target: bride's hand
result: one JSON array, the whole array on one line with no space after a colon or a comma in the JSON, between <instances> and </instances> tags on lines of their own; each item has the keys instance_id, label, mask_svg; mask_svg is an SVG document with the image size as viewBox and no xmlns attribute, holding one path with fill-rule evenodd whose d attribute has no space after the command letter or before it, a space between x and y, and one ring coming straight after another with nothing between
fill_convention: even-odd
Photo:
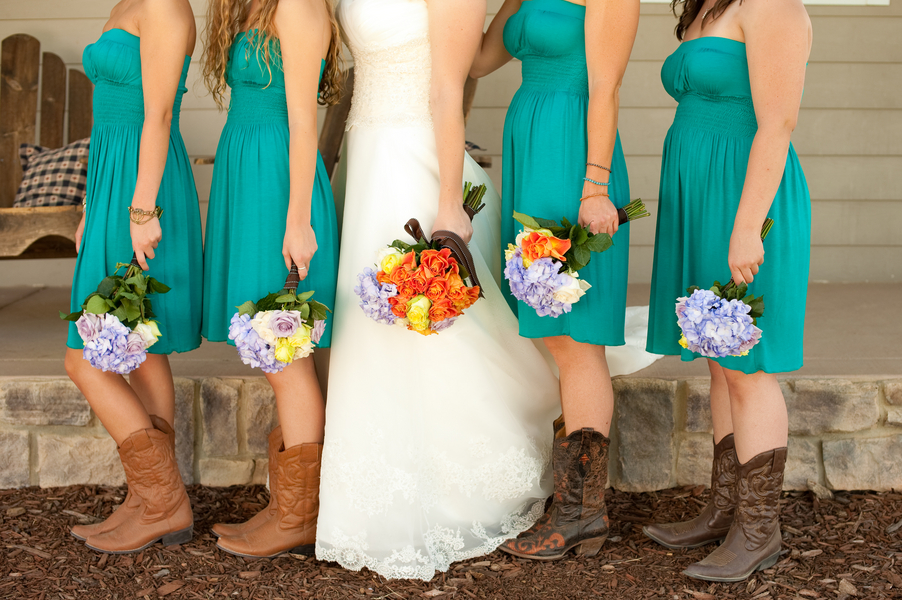
<instances>
[{"instance_id":1,"label":"bride's hand","mask_svg":"<svg viewBox=\"0 0 902 600\"><path fill-rule=\"evenodd\" d=\"M288 218L282 253L287 267L290 271L292 261L298 268L299 279L303 281L309 273L309 266L313 256L318 248L315 233L309 222L303 219L292 219Z\"/></svg>"},{"instance_id":2,"label":"bride's hand","mask_svg":"<svg viewBox=\"0 0 902 600\"><path fill-rule=\"evenodd\" d=\"M468 244L473 234L472 224L469 217L465 211L461 201L456 204L447 203L440 204L438 214L434 222L432 232L434 236L434 231L444 230L453 232L460 236Z\"/></svg>"}]
</instances>

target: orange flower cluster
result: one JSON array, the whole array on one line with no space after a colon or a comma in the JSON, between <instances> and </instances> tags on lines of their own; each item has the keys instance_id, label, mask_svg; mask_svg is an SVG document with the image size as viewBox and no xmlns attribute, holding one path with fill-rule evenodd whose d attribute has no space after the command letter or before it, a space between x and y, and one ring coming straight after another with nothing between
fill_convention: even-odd
<instances>
[{"instance_id":1,"label":"orange flower cluster","mask_svg":"<svg viewBox=\"0 0 902 600\"><path fill-rule=\"evenodd\" d=\"M522 250L523 259L526 266L539 259L549 257L562 261L566 261L564 254L571 248L571 242L569 239L563 240L551 235L547 235L538 231L532 231L523 237L520 243Z\"/></svg>"},{"instance_id":2,"label":"orange flower cluster","mask_svg":"<svg viewBox=\"0 0 902 600\"><path fill-rule=\"evenodd\" d=\"M436 332L430 325L458 316L478 299L480 290L478 286L467 287L459 274L459 267L450 250L445 248L441 250L423 250L418 257L414 250L404 254L399 263L388 273L384 270L378 271L376 278L379 283L391 283L397 287L398 294L388 299L395 316L408 319L407 328L427 336Z\"/></svg>"}]
</instances>

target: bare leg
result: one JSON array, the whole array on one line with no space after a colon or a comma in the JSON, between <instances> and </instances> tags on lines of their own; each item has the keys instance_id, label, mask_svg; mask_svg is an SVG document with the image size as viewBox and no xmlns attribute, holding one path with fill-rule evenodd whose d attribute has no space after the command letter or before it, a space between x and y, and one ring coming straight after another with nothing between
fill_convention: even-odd
<instances>
[{"instance_id":1,"label":"bare leg","mask_svg":"<svg viewBox=\"0 0 902 600\"><path fill-rule=\"evenodd\" d=\"M99 419L119 446L134 432L145 429L151 429L152 425L147 412L138 396L122 376L94 368L84 359L81 351L68 348L65 359L65 367L69 376L86 398Z\"/></svg>"},{"instance_id":2,"label":"bare leg","mask_svg":"<svg viewBox=\"0 0 902 600\"><path fill-rule=\"evenodd\" d=\"M723 368L715 361L707 360L711 375L710 396L710 403L714 434L714 440L715 444L719 443L724 437L734 432L733 427L731 413L730 394Z\"/></svg>"},{"instance_id":3,"label":"bare leg","mask_svg":"<svg viewBox=\"0 0 902 600\"><path fill-rule=\"evenodd\" d=\"M723 369L729 390L732 422L734 429L737 457L740 464L744 464L760 453L787 446L788 428L788 419L786 406L781 389L775 375L760 372L750 375L738 371Z\"/></svg>"},{"instance_id":4,"label":"bare leg","mask_svg":"<svg viewBox=\"0 0 902 600\"><path fill-rule=\"evenodd\" d=\"M281 373L265 375L274 389L285 449L305 443L322 443L324 438L325 408L312 356L294 362L284 368Z\"/></svg>"},{"instance_id":5,"label":"bare leg","mask_svg":"<svg viewBox=\"0 0 902 600\"><path fill-rule=\"evenodd\" d=\"M148 354L145 362L129 375L129 383L141 401L148 415L155 415L165 420L170 426L174 426L174 408L175 397L174 384L168 356Z\"/></svg>"},{"instance_id":6,"label":"bare leg","mask_svg":"<svg viewBox=\"0 0 902 600\"><path fill-rule=\"evenodd\" d=\"M543 339L559 368L562 405L567 434L585 428L591 428L608 437L613 414L613 389L603 346L578 342L567 336L556 336Z\"/></svg>"}]
</instances>

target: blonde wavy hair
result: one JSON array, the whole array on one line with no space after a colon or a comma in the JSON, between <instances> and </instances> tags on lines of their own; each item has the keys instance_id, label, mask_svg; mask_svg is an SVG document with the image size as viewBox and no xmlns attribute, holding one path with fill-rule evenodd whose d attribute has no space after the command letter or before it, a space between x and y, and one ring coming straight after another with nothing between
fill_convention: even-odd
<instances>
[{"instance_id":1,"label":"blonde wavy hair","mask_svg":"<svg viewBox=\"0 0 902 600\"><path fill-rule=\"evenodd\" d=\"M221 109L225 108L226 72L230 48L249 17L248 10L251 0L209 0L204 38L203 73L206 86ZM282 69L281 55L275 30L274 19L279 0L261 0L259 10L248 25L247 30L257 30L250 45L260 59L261 55L271 80L273 66ZM341 38L332 0L323 0L329 15L332 33L324 70L320 83L318 102L323 105L333 105L339 101L343 77L341 59ZM276 51L271 53L271 47Z\"/></svg>"}]
</instances>

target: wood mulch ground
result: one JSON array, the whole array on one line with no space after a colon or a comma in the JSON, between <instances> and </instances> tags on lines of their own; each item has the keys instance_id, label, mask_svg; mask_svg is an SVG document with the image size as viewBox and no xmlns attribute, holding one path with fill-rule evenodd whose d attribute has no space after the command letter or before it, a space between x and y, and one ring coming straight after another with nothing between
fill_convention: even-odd
<instances>
[{"instance_id":1,"label":"wood mulch ground","mask_svg":"<svg viewBox=\"0 0 902 600\"><path fill-rule=\"evenodd\" d=\"M135 555L108 556L91 552L67 533L70 525L106 517L122 499L123 489L81 486L43 490L35 488L0 491L0 598L16 600L177 598L304 599L380 598L395 600L422 598L552 600L580 598L689 600L764 599L833 600L902 598L902 493L838 493L834 500L818 500L810 493L785 494L782 509L784 555L774 568L754 574L747 582L735 584L705 584L680 575L682 568L702 558L713 548L669 552L641 534L642 525L657 519L679 520L696 514L708 497L702 488L675 489L648 495L608 491L612 536L598 556L589 559L572 556L553 563L519 560L499 552L453 566L449 573L437 575L430 583L386 580L369 571L349 572L333 564L289 557L267 560L244 560L216 550L209 528L216 521L234 522L248 518L268 500L264 487L215 489L196 486L189 489L195 512L195 539L187 545L165 548L158 545Z\"/></svg>"}]
</instances>

